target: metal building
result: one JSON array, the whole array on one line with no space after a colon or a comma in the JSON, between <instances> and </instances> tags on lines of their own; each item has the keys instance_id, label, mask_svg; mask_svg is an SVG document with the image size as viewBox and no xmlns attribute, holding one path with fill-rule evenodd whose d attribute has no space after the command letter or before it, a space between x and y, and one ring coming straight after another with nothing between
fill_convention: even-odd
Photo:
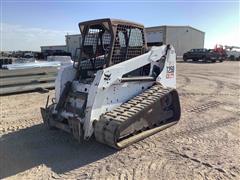
<instances>
[{"instance_id":1,"label":"metal building","mask_svg":"<svg viewBox=\"0 0 240 180\"><path fill-rule=\"evenodd\" d=\"M39 47L41 48L41 50L42 53L49 51L65 51L66 53L67 47L66 45L53 45L51 46L43 46Z\"/></svg>"},{"instance_id":2,"label":"metal building","mask_svg":"<svg viewBox=\"0 0 240 180\"><path fill-rule=\"evenodd\" d=\"M204 42L205 34L204 32L194 28L190 26L157 26L153 27L148 27L146 28L147 40L148 46L158 45L167 44L172 44L174 47L176 51L177 56L180 57L187 51L194 48L204 48Z\"/></svg>"},{"instance_id":3,"label":"metal building","mask_svg":"<svg viewBox=\"0 0 240 180\"><path fill-rule=\"evenodd\" d=\"M194 28L190 26L155 26L153 27L149 27L145 28L146 30L146 35L148 46L158 46L164 44L172 44L174 47L176 51L177 56L180 57L187 51L194 48L204 48L204 42L205 34L204 32ZM72 35L66 35L66 44L67 52L71 53L73 58L74 58L79 55L79 51L81 39L81 35L79 34L76 34Z\"/></svg>"},{"instance_id":4,"label":"metal building","mask_svg":"<svg viewBox=\"0 0 240 180\"><path fill-rule=\"evenodd\" d=\"M70 52L73 58L75 59L75 57L78 57L80 52L80 48L79 50L81 41L81 35L79 34L75 34L71 35L67 35L65 36L66 40L67 53L68 52Z\"/></svg>"}]
</instances>

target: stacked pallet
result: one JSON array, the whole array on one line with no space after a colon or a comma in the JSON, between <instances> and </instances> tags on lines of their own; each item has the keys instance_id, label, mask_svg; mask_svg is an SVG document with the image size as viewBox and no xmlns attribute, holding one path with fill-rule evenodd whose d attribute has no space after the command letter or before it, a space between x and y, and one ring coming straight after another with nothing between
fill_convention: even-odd
<instances>
[{"instance_id":1,"label":"stacked pallet","mask_svg":"<svg viewBox=\"0 0 240 180\"><path fill-rule=\"evenodd\" d=\"M21 69L15 70L11 70L1 69L0 72L0 95L3 95L16 93L20 92L31 91L39 89L47 89L54 88L54 83L57 73L59 67L42 67L40 68Z\"/></svg>"}]
</instances>

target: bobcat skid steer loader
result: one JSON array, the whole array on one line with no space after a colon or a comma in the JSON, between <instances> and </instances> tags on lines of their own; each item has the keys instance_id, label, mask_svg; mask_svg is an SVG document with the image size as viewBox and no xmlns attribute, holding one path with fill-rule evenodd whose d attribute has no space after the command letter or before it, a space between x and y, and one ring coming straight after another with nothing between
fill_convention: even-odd
<instances>
[{"instance_id":1,"label":"bobcat skid steer loader","mask_svg":"<svg viewBox=\"0 0 240 180\"><path fill-rule=\"evenodd\" d=\"M59 72L55 84L55 97L52 101L52 105L48 105L49 97L47 100L46 107L41 109L42 116L45 124L49 127L55 127L70 133L78 140L86 140L94 135L97 141L108 145L115 148L120 149L156 133L177 123L180 118L180 106L179 97L176 89L176 56L174 48L170 45L164 45L147 49L144 26L136 23L121 20L109 19L100 19L79 23L82 39L79 59L75 61L73 65L63 67Z\"/></svg>"}]
</instances>

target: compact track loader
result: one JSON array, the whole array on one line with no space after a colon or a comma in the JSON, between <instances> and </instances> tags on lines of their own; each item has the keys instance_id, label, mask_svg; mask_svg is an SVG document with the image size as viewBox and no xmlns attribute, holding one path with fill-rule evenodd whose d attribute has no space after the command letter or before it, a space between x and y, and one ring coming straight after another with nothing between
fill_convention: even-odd
<instances>
[{"instance_id":1,"label":"compact track loader","mask_svg":"<svg viewBox=\"0 0 240 180\"><path fill-rule=\"evenodd\" d=\"M157 47L147 48L144 26L136 23L121 20L109 19L100 19L79 23L82 39L79 59L74 61L73 65L67 66L60 69L55 82L55 96L50 106L48 97L46 107L41 109L42 116L45 124L51 128L56 127L72 134L77 140L88 139L94 135L97 141L108 145L115 148L120 149L156 133L177 123L180 118L180 106L179 97L176 89L176 56L174 48L170 45L164 45Z\"/></svg>"}]
</instances>

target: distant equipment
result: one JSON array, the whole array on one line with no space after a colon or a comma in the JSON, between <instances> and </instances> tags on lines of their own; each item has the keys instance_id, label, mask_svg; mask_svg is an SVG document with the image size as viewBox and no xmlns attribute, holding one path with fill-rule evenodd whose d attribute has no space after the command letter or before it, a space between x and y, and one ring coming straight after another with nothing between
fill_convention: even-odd
<instances>
[{"instance_id":1,"label":"distant equipment","mask_svg":"<svg viewBox=\"0 0 240 180\"><path fill-rule=\"evenodd\" d=\"M236 46L225 46L226 53L229 60L234 60L232 61L236 60L240 61L240 47Z\"/></svg>"},{"instance_id":2,"label":"distant equipment","mask_svg":"<svg viewBox=\"0 0 240 180\"><path fill-rule=\"evenodd\" d=\"M223 60L225 60L227 57L226 51L223 47L222 45L216 44L214 49L213 50L216 54L217 52L218 58L218 59Z\"/></svg>"}]
</instances>

